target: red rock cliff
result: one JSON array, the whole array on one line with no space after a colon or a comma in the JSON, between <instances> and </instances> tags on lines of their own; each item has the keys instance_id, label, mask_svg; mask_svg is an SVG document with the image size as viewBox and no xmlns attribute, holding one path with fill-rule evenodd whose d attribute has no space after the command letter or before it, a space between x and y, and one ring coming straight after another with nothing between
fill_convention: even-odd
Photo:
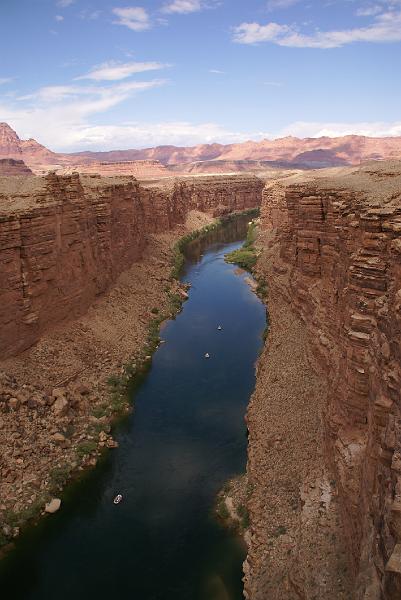
<instances>
[{"instance_id":1,"label":"red rock cliff","mask_svg":"<svg viewBox=\"0 0 401 600\"><path fill-rule=\"evenodd\" d=\"M303 321L310 348L315 356L327 385L326 409L323 416L327 458L336 472L339 495L354 572L356 599L401 599L401 169L365 171L360 184L356 184L357 175L338 185L331 181L301 184L266 190L262 207L263 228L276 228L276 267L289 273L286 297Z\"/></svg>"},{"instance_id":2,"label":"red rock cliff","mask_svg":"<svg viewBox=\"0 0 401 600\"><path fill-rule=\"evenodd\" d=\"M9 158L10 159L0 159L0 177L7 176L22 176L20 175L30 176L34 174L26 165L22 160L17 160Z\"/></svg>"},{"instance_id":3,"label":"red rock cliff","mask_svg":"<svg viewBox=\"0 0 401 600\"><path fill-rule=\"evenodd\" d=\"M219 178L182 181L163 187L152 186L144 189L132 178L103 179L98 177L60 176L50 174L45 179L34 178L32 183L21 184L17 180L13 189L1 190L0 203L0 358L15 354L35 343L46 329L63 321L83 314L98 295L104 293L112 284L120 273L141 257L149 233L168 230L184 220L188 211L194 208L217 214L259 205L263 186L260 180L250 177Z\"/></svg>"}]
</instances>

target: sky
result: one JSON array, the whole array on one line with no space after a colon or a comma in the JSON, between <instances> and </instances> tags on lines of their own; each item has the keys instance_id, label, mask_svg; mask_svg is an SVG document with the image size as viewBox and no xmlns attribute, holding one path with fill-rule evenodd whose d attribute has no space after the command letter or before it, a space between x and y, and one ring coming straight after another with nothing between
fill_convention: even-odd
<instances>
[{"instance_id":1,"label":"sky","mask_svg":"<svg viewBox=\"0 0 401 600\"><path fill-rule=\"evenodd\" d=\"M292 135L300 137L355 134L376 136L401 135L401 0L165 0L0 0L0 121L8 122L23 139L33 137L55 151L104 150L148 147L163 144L186 145L217 142L228 143Z\"/></svg>"}]
</instances>

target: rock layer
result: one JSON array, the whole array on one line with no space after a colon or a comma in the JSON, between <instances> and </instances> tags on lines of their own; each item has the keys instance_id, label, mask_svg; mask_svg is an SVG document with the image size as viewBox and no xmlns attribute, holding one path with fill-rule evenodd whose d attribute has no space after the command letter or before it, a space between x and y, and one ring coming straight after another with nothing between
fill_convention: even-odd
<instances>
[{"instance_id":1,"label":"rock layer","mask_svg":"<svg viewBox=\"0 0 401 600\"><path fill-rule=\"evenodd\" d=\"M75 171L84 174L96 173L102 176L107 176L126 175L141 179L156 179L162 177L171 177L171 173L166 168L163 164L156 160L137 160L135 161L107 162L95 162L81 165L77 164L71 167L65 167L58 170L58 173L65 175Z\"/></svg>"},{"instance_id":2,"label":"rock layer","mask_svg":"<svg viewBox=\"0 0 401 600\"><path fill-rule=\"evenodd\" d=\"M9 159L0 159L0 177L7 176L19 176L21 175L32 176L33 172L26 165L23 160L16 160L11 158Z\"/></svg>"},{"instance_id":3,"label":"rock layer","mask_svg":"<svg viewBox=\"0 0 401 600\"><path fill-rule=\"evenodd\" d=\"M81 316L99 295L108 290L119 274L141 257L149 234L168 230L184 220L189 211L195 209L216 216L237 210L258 206L261 200L262 182L255 177L207 178L170 182L168 186L141 187L133 178L102 179L98 177L81 178L76 174L62 177L51 174L44 178L35 180L32 192L23 191L16 180L15 189L2 196L0 207L0 358L19 353L36 342L45 330L65 320Z\"/></svg>"},{"instance_id":4,"label":"rock layer","mask_svg":"<svg viewBox=\"0 0 401 600\"><path fill-rule=\"evenodd\" d=\"M325 456L328 466L335 474L336 485L355 581L353 599L392 599L401 598L401 389L401 168L399 164L368 169L343 181L331 180L294 185L270 187L266 190L262 207L263 228L273 232L269 253L272 294L279 293L280 301L288 304L300 318L312 361L325 384L324 403L322 419ZM261 571L251 566L247 584L249 589L257 589ZM251 545L250 556L255 552Z\"/></svg>"}]
</instances>

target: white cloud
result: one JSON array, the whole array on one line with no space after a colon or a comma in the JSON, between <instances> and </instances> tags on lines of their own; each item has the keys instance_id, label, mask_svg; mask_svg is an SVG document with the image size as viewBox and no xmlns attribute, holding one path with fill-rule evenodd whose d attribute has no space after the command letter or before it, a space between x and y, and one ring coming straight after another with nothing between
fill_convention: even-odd
<instances>
[{"instance_id":1,"label":"white cloud","mask_svg":"<svg viewBox=\"0 0 401 600\"><path fill-rule=\"evenodd\" d=\"M347 44L358 42L383 43L401 42L401 11L396 11L382 13L375 17L373 23L365 27L343 30L336 30L323 32L318 30L310 34L301 33L295 25L283 25L272 22L265 25L255 23L243 23L234 29L233 41L243 44L255 44L263 42L270 42L282 46L304 48L319 48L324 49L341 47Z\"/></svg>"},{"instance_id":2,"label":"white cloud","mask_svg":"<svg viewBox=\"0 0 401 600\"><path fill-rule=\"evenodd\" d=\"M291 135L302 137L319 137L324 136L335 137L355 134L375 137L394 136L401 136L401 121L391 122L295 122L277 132L240 132L232 131L216 123L193 123L185 121L151 122L126 122L115 125L107 125L92 122L93 118L101 119L102 114L117 106L137 93L163 85L165 81L153 80L148 82L127 82L114 84L108 87L72 85L60 86L47 86L19 101L21 107L14 101L9 103L6 97L0 98L0 121L7 121L24 138L33 137L53 150L68 151L89 149L96 150L105 150L152 146L165 144L186 145L217 142L230 143Z\"/></svg>"},{"instance_id":3,"label":"white cloud","mask_svg":"<svg viewBox=\"0 0 401 600\"><path fill-rule=\"evenodd\" d=\"M102 125L100 116L137 94L167 84L165 80L156 79L149 81L134 81L114 82L110 85L82 85L78 83L69 85L44 86L30 94L11 100L5 95L0 96L0 121L6 121L24 138L33 137L50 148L59 151L70 151L88 149L98 150L119 149L167 144L187 145L220 141L230 142L243 141L249 138L249 134L233 132L215 123L192 123L185 121L151 122L126 122L115 125ZM254 137L261 138L267 134L254 133Z\"/></svg>"},{"instance_id":4,"label":"white cloud","mask_svg":"<svg viewBox=\"0 0 401 600\"><path fill-rule=\"evenodd\" d=\"M167 4L162 8L162 12L169 13L187 14L200 11L202 8L202 4L200 0L175 0Z\"/></svg>"},{"instance_id":5,"label":"white cloud","mask_svg":"<svg viewBox=\"0 0 401 600\"><path fill-rule=\"evenodd\" d=\"M115 81L127 78L134 74L161 69L168 67L169 65L156 62L139 62L119 63L111 61L95 67L87 74L76 78L76 80L83 80L87 79L97 81Z\"/></svg>"},{"instance_id":6,"label":"white cloud","mask_svg":"<svg viewBox=\"0 0 401 600\"><path fill-rule=\"evenodd\" d=\"M12 81L12 78L0 78L0 85L3 85Z\"/></svg>"},{"instance_id":7,"label":"white cloud","mask_svg":"<svg viewBox=\"0 0 401 600\"><path fill-rule=\"evenodd\" d=\"M281 87L283 84L281 82L273 81L266 81L265 80L264 85L272 87Z\"/></svg>"},{"instance_id":8,"label":"white cloud","mask_svg":"<svg viewBox=\"0 0 401 600\"><path fill-rule=\"evenodd\" d=\"M220 75L225 74L225 71L224 71L217 69L210 69L209 72L213 74L217 74Z\"/></svg>"},{"instance_id":9,"label":"white cloud","mask_svg":"<svg viewBox=\"0 0 401 600\"><path fill-rule=\"evenodd\" d=\"M354 123L340 122L310 122L298 121L286 127L279 132L280 137L290 135L301 137L321 137L325 136L332 137L337 137L349 135L359 135L369 137L384 137L401 136L401 121L389 122L382 121L372 122L358 122Z\"/></svg>"},{"instance_id":10,"label":"white cloud","mask_svg":"<svg viewBox=\"0 0 401 600\"><path fill-rule=\"evenodd\" d=\"M61 15L56 15L55 18L56 21L60 22L64 20L64 17Z\"/></svg>"},{"instance_id":11,"label":"white cloud","mask_svg":"<svg viewBox=\"0 0 401 600\"><path fill-rule=\"evenodd\" d=\"M56 4L60 7L62 8L66 8L70 6L75 3L76 0L58 0Z\"/></svg>"},{"instance_id":12,"label":"white cloud","mask_svg":"<svg viewBox=\"0 0 401 600\"><path fill-rule=\"evenodd\" d=\"M135 81L118 83L108 86L85 86L77 85L45 86L30 94L17 98L17 102L11 102L4 94L0 99L0 119L8 122L26 137L35 137L50 147L58 149L78 149L80 143L85 147L85 136L82 131L90 131L93 126L90 120L97 115L104 113L139 93L159 87L168 82L156 79L148 81Z\"/></svg>"},{"instance_id":13,"label":"white cloud","mask_svg":"<svg viewBox=\"0 0 401 600\"><path fill-rule=\"evenodd\" d=\"M202 10L215 8L221 4L220 0L172 0L167 3L162 7L161 12L168 14L188 14L198 12Z\"/></svg>"},{"instance_id":14,"label":"white cloud","mask_svg":"<svg viewBox=\"0 0 401 600\"><path fill-rule=\"evenodd\" d=\"M134 31L143 31L149 29L151 25L149 16L146 10L142 7L117 7L112 10L113 14L117 16L118 20L113 22L114 24L119 25L125 26Z\"/></svg>"},{"instance_id":15,"label":"white cloud","mask_svg":"<svg viewBox=\"0 0 401 600\"><path fill-rule=\"evenodd\" d=\"M165 84L166 80L157 80L147 81L135 81L116 84L107 87L93 86L64 85L58 86L46 86L41 88L34 93L18 97L18 101L35 100L50 104L59 102L67 99L76 98L84 96L90 96L94 99L111 100L113 105L119 103L127 98L131 92L145 90Z\"/></svg>"},{"instance_id":16,"label":"white cloud","mask_svg":"<svg viewBox=\"0 0 401 600\"><path fill-rule=\"evenodd\" d=\"M211 143L222 141L226 143L244 141L250 136L238 133L234 133L215 123L195 123L176 121L171 122L141 123L134 122L116 126L93 126L76 130L74 143L77 147L99 149L116 149L150 147L161 145L193 145L203 143Z\"/></svg>"}]
</instances>

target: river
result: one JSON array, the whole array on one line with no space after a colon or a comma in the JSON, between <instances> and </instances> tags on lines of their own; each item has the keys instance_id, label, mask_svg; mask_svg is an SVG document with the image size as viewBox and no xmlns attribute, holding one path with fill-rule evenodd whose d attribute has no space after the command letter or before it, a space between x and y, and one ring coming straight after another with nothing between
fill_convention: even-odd
<instances>
[{"instance_id":1,"label":"river","mask_svg":"<svg viewBox=\"0 0 401 600\"><path fill-rule=\"evenodd\" d=\"M244 545L235 534L225 529L213 516L215 496L227 480L245 470L247 443L244 415L255 383L255 362L261 347L266 320L265 308L245 280L246 275L224 261L224 254L241 246L246 232L246 223L243 217L212 233L205 240L192 242L187 251L187 259L182 279L191 284L190 296L177 318L165 324L161 336L165 341L154 355L151 368L144 381L135 392L135 409L117 428L114 437L119 441L119 448L110 452L101 464L67 492L61 510L21 536L14 551L0 563L0 588L2 597L12 600L111 600L240 600L242 596L242 562L245 556ZM117 507L112 500L118 492L123 495L123 500Z\"/></svg>"}]
</instances>

